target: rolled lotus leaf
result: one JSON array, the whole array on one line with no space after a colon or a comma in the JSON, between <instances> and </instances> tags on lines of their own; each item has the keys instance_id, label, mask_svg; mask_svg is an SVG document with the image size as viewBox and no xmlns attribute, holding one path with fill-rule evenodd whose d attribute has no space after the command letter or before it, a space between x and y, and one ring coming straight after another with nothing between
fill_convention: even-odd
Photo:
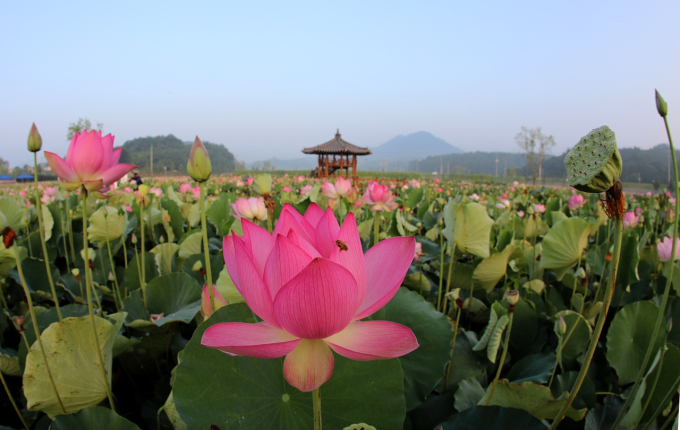
<instances>
[{"instance_id":1,"label":"rolled lotus leaf","mask_svg":"<svg viewBox=\"0 0 680 430\"><path fill-rule=\"evenodd\" d=\"M567 173L567 180L569 185L580 191L592 193L599 193L607 191L620 178L622 171L622 161L617 146L614 132L606 125L593 130L581 139L578 143L567 155L564 160Z\"/></svg>"}]
</instances>

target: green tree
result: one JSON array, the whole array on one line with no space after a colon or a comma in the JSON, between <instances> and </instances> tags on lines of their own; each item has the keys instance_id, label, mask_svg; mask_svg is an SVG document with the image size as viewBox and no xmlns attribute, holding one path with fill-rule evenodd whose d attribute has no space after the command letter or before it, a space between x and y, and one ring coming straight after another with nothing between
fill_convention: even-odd
<instances>
[{"instance_id":1,"label":"green tree","mask_svg":"<svg viewBox=\"0 0 680 430\"><path fill-rule=\"evenodd\" d=\"M79 118L77 122L71 123L69 125L67 133L67 140L71 141L73 137L76 133L80 133L85 130L93 130L91 121L87 118ZM96 123L96 130L101 131L103 130L103 123Z\"/></svg>"},{"instance_id":2,"label":"green tree","mask_svg":"<svg viewBox=\"0 0 680 430\"><path fill-rule=\"evenodd\" d=\"M533 129L522 126L522 131L515 136L515 140L524 153L533 183L535 184L537 176L540 182L542 178L542 167L545 160L546 156L556 144L552 135L548 136L542 134L540 127Z\"/></svg>"}]
</instances>

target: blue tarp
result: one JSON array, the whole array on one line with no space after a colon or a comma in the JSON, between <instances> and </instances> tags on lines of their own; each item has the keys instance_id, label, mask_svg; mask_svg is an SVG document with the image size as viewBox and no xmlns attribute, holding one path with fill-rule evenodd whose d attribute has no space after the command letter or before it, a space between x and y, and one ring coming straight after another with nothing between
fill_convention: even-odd
<instances>
[{"instance_id":1,"label":"blue tarp","mask_svg":"<svg viewBox=\"0 0 680 430\"><path fill-rule=\"evenodd\" d=\"M13 177L9 175L0 175L0 180L14 180L14 177Z\"/></svg>"},{"instance_id":2,"label":"blue tarp","mask_svg":"<svg viewBox=\"0 0 680 430\"><path fill-rule=\"evenodd\" d=\"M34 176L29 174L22 174L18 176L17 175L16 179L34 179Z\"/></svg>"}]
</instances>

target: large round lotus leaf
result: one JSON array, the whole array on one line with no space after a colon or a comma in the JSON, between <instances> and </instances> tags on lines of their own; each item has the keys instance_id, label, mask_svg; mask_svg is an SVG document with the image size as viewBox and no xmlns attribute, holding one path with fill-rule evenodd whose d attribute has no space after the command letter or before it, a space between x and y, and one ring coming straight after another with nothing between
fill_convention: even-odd
<instances>
[{"instance_id":1,"label":"large round lotus leaf","mask_svg":"<svg viewBox=\"0 0 680 430\"><path fill-rule=\"evenodd\" d=\"M455 400L454 403L455 409L460 412L464 411L477 405L479 401L485 394L486 390L481 385L477 376L471 376L459 382L459 386L454 395Z\"/></svg>"},{"instance_id":2,"label":"large round lotus leaf","mask_svg":"<svg viewBox=\"0 0 680 430\"><path fill-rule=\"evenodd\" d=\"M578 218L569 218L554 225L543 239L543 251L540 266L543 269L552 269L556 274L559 281L563 277L567 270L578 262L582 252L586 248L590 231L590 224L585 220Z\"/></svg>"},{"instance_id":3,"label":"large round lotus leaf","mask_svg":"<svg viewBox=\"0 0 680 430\"><path fill-rule=\"evenodd\" d=\"M555 354L551 352L528 355L515 363L506 378L514 383L528 382L526 381L542 384L548 382L552 372L555 362Z\"/></svg>"},{"instance_id":4,"label":"large round lotus leaf","mask_svg":"<svg viewBox=\"0 0 680 430\"><path fill-rule=\"evenodd\" d=\"M453 335L451 325L445 316L435 310L433 305L422 298L419 294L402 287L387 305L372 315L369 319L392 321L406 326L412 329L419 343L418 349L400 358L404 374L404 388L407 410L411 410L423 401L428 396L443 377L446 364L450 360L451 346Z\"/></svg>"},{"instance_id":5,"label":"large round lotus leaf","mask_svg":"<svg viewBox=\"0 0 680 430\"><path fill-rule=\"evenodd\" d=\"M503 277L506 273L509 258L513 253L516 247L512 244L508 244L502 252L490 256L484 259L474 270L473 279L475 286L482 288L488 292L490 292Z\"/></svg>"},{"instance_id":6,"label":"large round lotus leaf","mask_svg":"<svg viewBox=\"0 0 680 430\"><path fill-rule=\"evenodd\" d=\"M202 240L202 233L198 232L194 233L183 239L180 245L178 257L183 260L194 254L199 254L203 253Z\"/></svg>"},{"instance_id":7,"label":"large round lotus leaf","mask_svg":"<svg viewBox=\"0 0 680 430\"><path fill-rule=\"evenodd\" d=\"M647 349L652 338L652 334L659 310L657 306L649 301L639 301L627 305L616 314L609 328L607 335L607 358L611 366L616 370L621 385L634 382L640 369ZM665 334L662 327L654 341L654 351L658 350L663 343Z\"/></svg>"},{"instance_id":8,"label":"large round lotus leaf","mask_svg":"<svg viewBox=\"0 0 680 430\"><path fill-rule=\"evenodd\" d=\"M244 302L224 307L215 312L208 320L198 327L183 353L176 371L176 377L173 389L173 398L178 412L189 429L209 429L212 424L223 430L239 429L313 429L312 401L311 393L303 393L288 384L283 377L283 359L263 359L228 355L214 349L202 347L200 341L206 329L213 324L223 322L256 322L255 317ZM324 428L340 429L360 421L369 423L382 430L401 429L405 414L405 404L403 392L403 376L398 359L362 362L349 360L335 354L335 365L331 379L320 388Z\"/></svg>"},{"instance_id":9,"label":"large round lotus leaf","mask_svg":"<svg viewBox=\"0 0 680 430\"><path fill-rule=\"evenodd\" d=\"M545 430L546 428L542 422L528 413L519 409L505 408L494 406L487 407L481 406L476 406L465 411L454 415L446 422L442 424L442 430L469 430L473 429L496 430L523 429L521 430Z\"/></svg>"},{"instance_id":10,"label":"large round lotus leaf","mask_svg":"<svg viewBox=\"0 0 680 430\"><path fill-rule=\"evenodd\" d=\"M63 430L86 429L109 430L139 430L138 426L109 409L102 407L91 407L74 414L57 416L49 430Z\"/></svg>"},{"instance_id":11,"label":"large round lotus leaf","mask_svg":"<svg viewBox=\"0 0 680 430\"><path fill-rule=\"evenodd\" d=\"M110 206L102 206L90 216L89 220L88 233L89 240L93 242L100 242L105 243L107 239L113 241L121 237L126 229L127 219L124 214L119 214L118 209Z\"/></svg>"},{"instance_id":12,"label":"large round lotus leaf","mask_svg":"<svg viewBox=\"0 0 680 430\"><path fill-rule=\"evenodd\" d=\"M19 233L22 229L26 227L26 223L23 210L15 201L8 197L0 198L0 211L4 216L4 225L12 228L15 232Z\"/></svg>"},{"instance_id":13,"label":"large round lotus leaf","mask_svg":"<svg viewBox=\"0 0 680 430\"><path fill-rule=\"evenodd\" d=\"M161 274L165 274L172 273L172 269L173 257L176 252L180 249L180 246L174 243L163 243L158 245L157 245L152 249L149 252L154 255L156 264Z\"/></svg>"},{"instance_id":14,"label":"large round lotus leaf","mask_svg":"<svg viewBox=\"0 0 680 430\"><path fill-rule=\"evenodd\" d=\"M271 192L272 184L272 175L265 173L255 176L252 185L252 190L254 194L261 195Z\"/></svg>"},{"instance_id":15,"label":"large round lotus leaf","mask_svg":"<svg viewBox=\"0 0 680 430\"><path fill-rule=\"evenodd\" d=\"M125 282L123 287L129 292L139 289L141 286L140 282L141 276L141 269L142 255L140 254L131 259L125 272L124 278ZM146 252L144 260L145 262L145 279L147 284L153 279L158 276L158 271L155 260L155 255Z\"/></svg>"},{"instance_id":16,"label":"large round lotus leaf","mask_svg":"<svg viewBox=\"0 0 680 430\"><path fill-rule=\"evenodd\" d=\"M474 202L462 204L455 204L452 199L446 206L444 210L445 227L443 234L450 243L455 243L457 248L462 252L485 258L489 256L490 238L491 229L494 222L489 216L485 207L478 203Z\"/></svg>"},{"instance_id":17,"label":"large round lotus leaf","mask_svg":"<svg viewBox=\"0 0 680 430\"><path fill-rule=\"evenodd\" d=\"M26 258L21 261L21 265L24 277L29 290L31 293L40 294L41 297L52 297L50 285L49 285L44 261L36 258ZM53 264L49 264L53 280L58 281L60 277L58 269ZM17 283L21 283L17 268L11 270L11 274ZM58 295L63 292L63 288L56 286L57 293Z\"/></svg>"},{"instance_id":18,"label":"large round lotus leaf","mask_svg":"<svg viewBox=\"0 0 680 430\"><path fill-rule=\"evenodd\" d=\"M15 351L6 349L0 348L0 372L6 375L13 376L20 376L22 372L21 371L21 367L19 363L19 359Z\"/></svg>"},{"instance_id":19,"label":"large round lotus leaf","mask_svg":"<svg viewBox=\"0 0 680 430\"><path fill-rule=\"evenodd\" d=\"M556 352L561 348L560 359L562 363L575 361L578 357L586 351L590 341L592 330L589 324L581 315L576 312L570 311L561 311L555 317L562 316L567 326L566 334L558 346ZM572 333L570 337L568 333ZM577 327L574 329L574 324Z\"/></svg>"},{"instance_id":20,"label":"large round lotus leaf","mask_svg":"<svg viewBox=\"0 0 680 430\"><path fill-rule=\"evenodd\" d=\"M107 397L106 384L110 384L111 374L112 348L123 319L115 325L104 319L95 317L98 338L101 354L106 368L107 380L102 379L91 320L89 316L75 318L66 318L61 322L53 324L40 334L50 370L66 412L71 413L96 405ZM39 342L34 342L26 359L26 366L23 378L23 386L29 410L40 410L52 416L62 413L51 385L41 352Z\"/></svg>"},{"instance_id":21,"label":"large round lotus leaf","mask_svg":"<svg viewBox=\"0 0 680 430\"><path fill-rule=\"evenodd\" d=\"M497 384L489 405L494 405L525 410L538 419L554 419L561 408L568 401L568 395L563 394L560 398L560 400L556 400L548 387L530 382L526 382L518 384L510 382L504 379L499 381ZM586 413L586 409L578 410L571 405L566 414L567 417L577 421L584 417ZM491 390L491 385L484 396L477 405L485 405Z\"/></svg>"},{"instance_id":22,"label":"large round lotus leaf","mask_svg":"<svg viewBox=\"0 0 680 430\"><path fill-rule=\"evenodd\" d=\"M448 379L448 387L453 387L464 379L472 375L476 375L484 371L488 367L488 362L485 358L473 351L473 347L477 342L476 336L474 332L470 332L460 329L457 337L456 342L451 360L451 364Z\"/></svg>"}]
</instances>

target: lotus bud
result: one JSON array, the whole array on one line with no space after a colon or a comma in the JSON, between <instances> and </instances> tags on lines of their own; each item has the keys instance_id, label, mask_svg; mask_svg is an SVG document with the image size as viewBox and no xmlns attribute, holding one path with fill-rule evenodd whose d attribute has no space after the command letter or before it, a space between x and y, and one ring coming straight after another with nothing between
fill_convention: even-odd
<instances>
[{"instance_id":1,"label":"lotus bud","mask_svg":"<svg viewBox=\"0 0 680 430\"><path fill-rule=\"evenodd\" d=\"M517 303L519 299L519 292L516 290L509 290L506 295L506 299L509 304L514 307Z\"/></svg>"},{"instance_id":2,"label":"lotus bud","mask_svg":"<svg viewBox=\"0 0 680 430\"><path fill-rule=\"evenodd\" d=\"M165 241L165 240L164 236L161 235L159 238L159 241L162 245Z\"/></svg>"},{"instance_id":3,"label":"lotus bud","mask_svg":"<svg viewBox=\"0 0 680 430\"><path fill-rule=\"evenodd\" d=\"M114 281L114 277L112 272L110 271L109 270L108 276L108 280L109 282L113 282Z\"/></svg>"},{"instance_id":4,"label":"lotus bud","mask_svg":"<svg viewBox=\"0 0 680 430\"><path fill-rule=\"evenodd\" d=\"M131 238L131 242L134 244L136 244L138 241L136 235L133 233L132 232Z\"/></svg>"},{"instance_id":5,"label":"lotus bud","mask_svg":"<svg viewBox=\"0 0 680 430\"><path fill-rule=\"evenodd\" d=\"M655 92L655 96L657 108L657 110L660 116L665 117L667 116L668 110L667 108L667 104L663 98L656 89Z\"/></svg>"},{"instance_id":6,"label":"lotus bud","mask_svg":"<svg viewBox=\"0 0 680 430\"><path fill-rule=\"evenodd\" d=\"M576 271L575 276L576 278L581 279L585 278L586 277L586 273L584 269L581 267Z\"/></svg>"},{"instance_id":7,"label":"lotus bud","mask_svg":"<svg viewBox=\"0 0 680 430\"><path fill-rule=\"evenodd\" d=\"M554 328L555 331L560 337L565 335L567 330L567 326L562 316L559 316L555 323Z\"/></svg>"},{"instance_id":8,"label":"lotus bud","mask_svg":"<svg viewBox=\"0 0 680 430\"><path fill-rule=\"evenodd\" d=\"M42 139L34 123L33 123L29 133L27 145L29 152L37 152L41 150L42 144Z\"/></svg>"},{"instance_id":9,"label":"lotus bud","mask_svg":"<svg viewBox=\"0 0 680 430\"><path fill-rule=\"evenodd\" d=\"M212 170L211 163L207 150L201 141L197 136L192 147L189 159L187 163L187 172L192 179L198 182L205 182L210 178Z\"/></svg>"},{"instance_id":10,"label":"lotus bud","mask_svg":"<svg viewBox=\"0 0 680 430\"><path fill-rule=\"evenodd\" d=\"M610 189L618 180L622 172L622 161L617 146L614 132L606 125L593 130L579 141L577 145L567 154L564 161L569 185L580 191L592 193L602 193Z\"/></svg>"},{"instance_id":11,"label":"lotus bud","mask_svg":"<svg viewBox=\"0 0 680 430\"><path fill-rule=\"evenodd\" d=\"M665 326L666 333L670 333L672 331L673 325L673 319L674 318L670 317L667 322L666 327Z\"/></svg>"}]
</instances>

